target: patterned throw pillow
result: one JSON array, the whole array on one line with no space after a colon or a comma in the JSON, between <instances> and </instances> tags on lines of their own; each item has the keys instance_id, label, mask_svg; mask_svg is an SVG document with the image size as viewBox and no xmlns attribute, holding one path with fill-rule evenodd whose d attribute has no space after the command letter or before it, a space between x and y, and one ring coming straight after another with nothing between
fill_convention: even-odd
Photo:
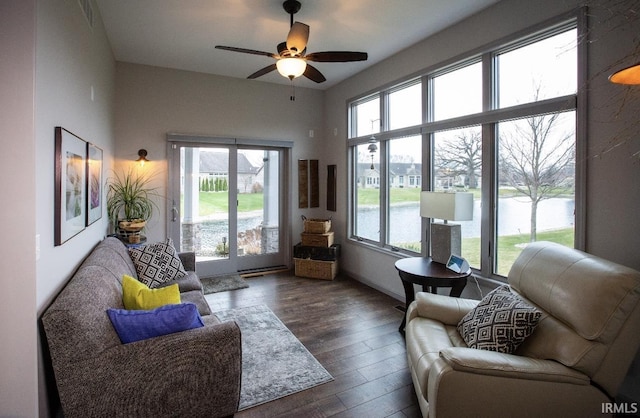
<instances>
[{"instance_id":1,"label":"patterned throw pillow","mask_svg":"<svg viewBox=\"0 0 640 418\"><path fill-rule=\"evenodd\" d=\"M511 292L509 286L505 285L492 291L483 298L478 305L464 316L457 326L458 331L469 347L505 353L513 353L517 348L534 330L541 316L542 312L527 303L516 294Z\"/></svg>"},{"instance_id":2,"label":"patterned throw pillow","mask_svg":"<svg viewBox=\"0 0 640 418\"><path fill-rule=\"evenodd\" d=\"M129 248L128 251L134 263L139 280L150 288L155 288L166 282L185 276L186 272L170 238L163 242L150 244L135 248Z\"/></svg>"}]
</instances>

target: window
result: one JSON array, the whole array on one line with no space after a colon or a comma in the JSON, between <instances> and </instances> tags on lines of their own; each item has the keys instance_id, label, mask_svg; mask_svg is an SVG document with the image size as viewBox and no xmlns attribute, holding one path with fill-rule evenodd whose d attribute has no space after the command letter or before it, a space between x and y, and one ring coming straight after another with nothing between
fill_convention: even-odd
<instances>
[{"instance_id":1,"label":"window","mask_svg":"<svg viewBox=\"0 0 640 418\"><path fill-rule=\"evenodd\" d=\"M481 125L433 133L434 138L433 190L440 191L465 191L474 193L474 203L473 220L460 222L463 240L461 244L462 255L472 267L479 269L481 265L480 260L481 201L482 195L481 187L482 175L482 132Z\"/></svg>"},{"instance_id":2,"label":"window","mask_svg":"<svg viewBox=\"0 0 640 418\"><path fill-rule=\"evenodd\" d=\"M366 239L374 241L378 241L380 236L380 207L379 203L380 199L379 178L379 153L371 154L368 150L368 143L357 145L355 149L356 155L356 174L357 178L355 190L355 213L353 234L362 239Z\"/></svg>"},{"instance_id":3,"label":"window","mask_svg":"<svg viewBox=\"0 0 640 418\"><path fill-rule=\"evenodd\" d=\"M373 134L379 132L380 110L380 103L379 98L375 97L366 99L352 106L352 122L354 122L351 128L355 128L354 132L354 136L361 136Z\"/></svg>"},{"instance_id":4,"label":"window","mask_svg":"<svg viewBox=\"0 0 640 418\"><path fill-rule=\"evenodd\" d=\"M352 137L361 137L360 143L351 148L353 164L352 236L359 240L381 243L389 248L402 248L420 252L421 222L419 215L419 207L420 179L422 175L421 152L421 136L405 136L393 138L379 135L381 127L392 125L398 129L420 124L422 120L422 89L420 81L415 80L391 90L384 95L370 96L352 104L350 118L351 122L350 131ZM411 218L416 224L413 228L407 228L406 221Z\"/></svg>"},{"instance_id":5,"label":"window","mask_svg":"<svg viewBox=\"0 0 640 418\"><path fill-rule=\"evenodd\" d=\"M572 29L548 38L497 54L496 59L498 102L496 107L502 108L577 93L577 73L576 69L577 57L577 29Z\"/></svg>"},{"instance_id":6,"label":"window","mask_svg":"<svg viewBox=\"0 0 640 418\"><path fill-rule=\"evenodd\" d=\"M435 121L482 112L482 72L481 61L433 78L433 112Z\"/></svg>"},{"instance_id":7,"label":"window","mask_svg":"<svg viewBox=\"0 0 640 418\"><path fill-rule=\"evenodd\" d=\"M388 188L389 202L387 206L388 220L388 238L385 243L394 248L400 248L417 252L421 252L421 220L419 213L420 188L417 181L421 177L422 169L421 159L422 137L418 135L392 139L388 141L389 157L388 170L389 184ZM395 183L393 179L399 176L408 177L408 185Z\"/></svg>"},{"instance_id":8,"label":"window","mask_svg":"<svg viewBox=\"0 0 640 418\"><path fill-rule=\"evenodd\" d=\"M505 277L516 258L527 243L539 240L554 241L570 247L576 246L576 186L581 184L576 178L576 155L583 144L576 128L583 112L578 107L578 80L580 72L578 55L585 50L578 47L579 29L577 16L542 31L536 30L531 36L504 43L463 60L425 71L423 76L358 99L349 104L350 201L352 210L349 221L351 236L364 244L410 255L426 253L424 222L419 215L419 194L421 190L467 191L474 194L474 220L462 222L462 254L476 270L486 277Z\"/></svg>"},{"instance_id":9,"label":"window","mask_svg":"<svg viewBox=\"0 0 640 418\"><path fill-rule=\"evenodd\" d=\"M422 98L421 83L405 86L397 90L390 92L388 96L389 118L389 130L404 128L410 126L419 125L422 121L422 113L421 102Z\"/></svg>"},{"instance_id":10,"label":"window","mask_svg":"<svg viewBox=\"0 0 640 418\"><path fill-rule=\"evenodd\" d=\"M553 241L572 247L574 242L575 176L575 111L548 115L534 115L524 119L502 122L498 124L498 172L496 273L506 276L513 262L527 243L540 240Z\"/></svg>"}]
</instances>

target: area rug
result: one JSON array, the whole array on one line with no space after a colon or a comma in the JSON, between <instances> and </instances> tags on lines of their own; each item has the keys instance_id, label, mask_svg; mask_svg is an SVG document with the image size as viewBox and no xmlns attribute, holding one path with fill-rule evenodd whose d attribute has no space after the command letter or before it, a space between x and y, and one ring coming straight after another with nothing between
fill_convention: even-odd
<instances>
[{"instance_id":1,"label":"area rug","mask_svg":"<svg viewBox=\"0 0 640 418\"><path fill-rule=\"evenodd\" d=\"M286 327L268 307L263 305L231 309L213 313L222 321L235 320L242 332L242 378L239 410L243 410L296 393L333 380L333 378L327 371L292 333Z\"/></svg>"},{"instance_id":2,"label":"area rug","mask_svg":"<svg viewBox=\"0 0 640 418\"><path fill-rule=\"evenodd\" d=\"M240 276L236 274L230 274L232 275L217 276L201 278L201 281L203 286L204 294L214 293L239 289L248 288L249 284Z\"/></svg>"}]
</instances>

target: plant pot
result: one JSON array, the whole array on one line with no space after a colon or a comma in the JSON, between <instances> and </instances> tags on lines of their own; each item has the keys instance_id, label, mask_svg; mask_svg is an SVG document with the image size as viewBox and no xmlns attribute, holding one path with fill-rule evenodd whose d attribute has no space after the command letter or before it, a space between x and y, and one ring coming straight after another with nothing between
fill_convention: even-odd
<instances>
[{"instance_id":1,"label":"plant pot","mask_svg":"<svg viewBox=\"0 0 640 418\"><path fill-rule=\"evenodd\" d=\"M142 229L146 226L146 221L137 219L139 220L123 220L118 223L118 227L116 228L116 232L120 239L126 242L131 243L140 243L141 239L141 233Z\"/></svg>"}]
</instances>

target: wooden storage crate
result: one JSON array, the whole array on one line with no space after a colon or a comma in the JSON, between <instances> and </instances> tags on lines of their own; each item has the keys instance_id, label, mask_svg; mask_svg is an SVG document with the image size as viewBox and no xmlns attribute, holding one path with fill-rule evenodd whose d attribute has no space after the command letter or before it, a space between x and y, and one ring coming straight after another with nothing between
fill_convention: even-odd
<instances>
[{"instance_id":1,"label":"wooden storage crate","mask_svg":"<svg viewBox=\"0 0 640 418\"><path fill-rule=\"evenodd\" d=\"M330 247L334 242L334 232L329 232L327 233L320 234L302 233L301 236L302 245L309 246L326 247Z\"/></svg>"},{"instance_id":2,"label":"wooden storage crate","mask_svg":"<svg viewBox=\"0 0 640 418\"><path fill-rule=\"evenodd\" d=\"M303 228L304 226L303 232L306 233L319 234L323 234L328 233L331 229L331 219L309 219L303 218Z\"/></svg>"},{"instance_id":3,"label":"wooden storage crate","mask_svg":"<svg viewBox=\"0 0 640 418\"><path fill-rule=\"evenodd\" d=\"M313 278L327 280L332 280L336 277L338 268L337 261L326 261L306 259L302 259L294 258L295 268L295 275L301 277Z\"/></svg>"}]
</instances>

